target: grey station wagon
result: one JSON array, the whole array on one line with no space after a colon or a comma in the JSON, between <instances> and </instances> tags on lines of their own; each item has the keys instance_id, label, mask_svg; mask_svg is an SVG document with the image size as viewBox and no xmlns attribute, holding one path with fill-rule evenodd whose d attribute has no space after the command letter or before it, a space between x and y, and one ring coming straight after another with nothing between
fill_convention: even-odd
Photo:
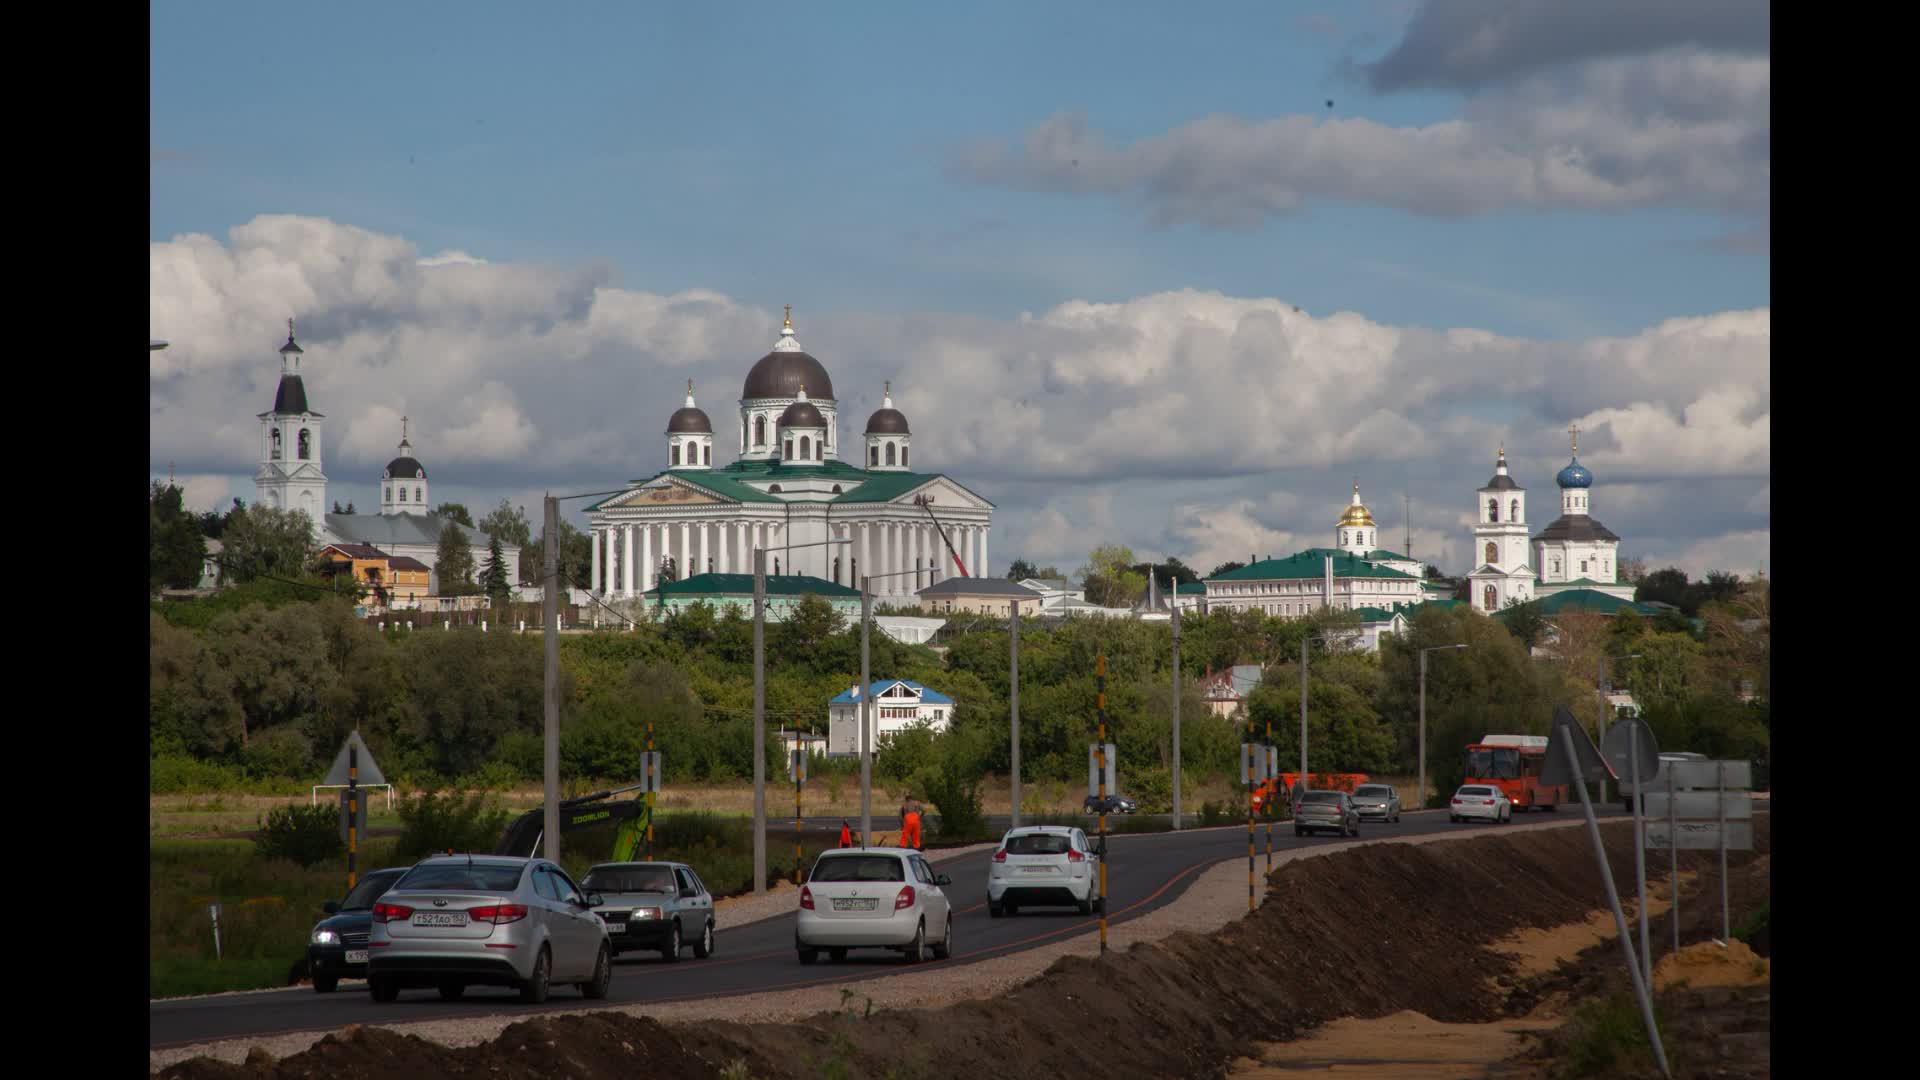
<instances>
[{"instance_id":1,"label":"grey station wagon","mask_svg":"<svg viewBox=\"0 0 1920 1080\"><path fill-rule=\"evenodd\" d=\"M691 944L695 958L711 957L715 947L714 900L691 866L674 862L622 862L595 865L584 877L583 886L600 896L594 910L606 924L613 951L658 950L667 962L680 961L684 945Z\"/></svg>"}]
</instances>

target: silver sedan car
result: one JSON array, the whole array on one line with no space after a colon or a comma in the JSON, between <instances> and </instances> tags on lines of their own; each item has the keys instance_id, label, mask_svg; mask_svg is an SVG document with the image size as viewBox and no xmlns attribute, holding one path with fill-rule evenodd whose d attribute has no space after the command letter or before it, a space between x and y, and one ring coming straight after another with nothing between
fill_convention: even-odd
<instances>
[{"instance_id":1,"label":"silver sedan car","mask_svg":"<svg viewBox=\"0 0 1920 1080\"><path fill-rule=\"evenodd\" d=\"M458 1000L470 984L518 988L522 1002L545 1002L551 983L576 984L585 998L605 998L611 978L611 952L605 924L591 909L601 899L580 889L561 868L545 860L510 856L449 855L425 859L410 869L373 907L367 977L374 1002L392 1002L403 987L435 986L444 1000Z\"/></svg>"},{"instance_id":2,"label":"silver sedan car","mask_svg":"<svg viewBox=\"0 0 1920 1080\"><path fill-rule=\"evenodd\" d=\"M1294 807L1294 824L1296 836L1303 836L1310 830L1332 830L1341 835L1359 836L1359 818L1352 799L1346 792L1337 790L1309 790L1300 796Z\"/></svg>"},{"instance_id":3,"label":"silver sedan car","mask_svg":"<svg viewBox=\"0 0 1920 1080\"><path fill-rule=\"evenodd\" d=\"M1391 785L1365 784L1356 787L1351 796L1356 810L1362 820L1376 820L1397 823L1401 820L1401 803L1396 791Z\"/></svg>"}]
</instances>

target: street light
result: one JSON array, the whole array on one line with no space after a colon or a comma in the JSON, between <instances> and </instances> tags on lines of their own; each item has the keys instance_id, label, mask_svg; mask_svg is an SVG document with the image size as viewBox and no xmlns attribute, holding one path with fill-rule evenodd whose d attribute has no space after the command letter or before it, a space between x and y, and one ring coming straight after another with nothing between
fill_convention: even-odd
<instances>
[{"instance_id":1,"label":"street light","mask_svg":"<svg viewBox=\"0 0 1920 1080\"><path fill-rule=\"evenodd\" d=\"M1599 662L1596 683L1596 694L1598 705L1598 739L1603 742L1605 737L1607 705L1605 695L1606 666L1611 661L1616 661L1641 658L1641 654L1627 654L1613 657L1602 657ZM1600 801L1604 803L1607 799L1606 782L1603 778L1599 783Z\"/></svg>"},{"instance_id":2,"label":"street light","mask_svg":"<svg viewBox=\"0 0 1920 1080\"><path fill-rule=\"evenodd\" d=\"M919 569L906 570L861 576L861 678L857 700L860 715L861 791L862 816L861 847L868 847L871 830L871 748L872 718L869 640L872 617L871 610L872 595L869 582L876 579L917 574Z\"/></svg>"},{"instance_id":3,"label":"street light","mask_svg":"<svg viewBox=\"0 0 1920 1080\"><path fill-rule=\"evenodd\" d=\"M764 726L764 621L766 548L754 547L753 619L754 681L753 705L754 721L753 751L754 763L754 892L757 897L766 892L766 832ZM782 545L787 550L852 543L851 538L833 538L823 541Z\"/></svg>"},{"instance_id":4,"label":"street light","mask_svg":"<svg viewBox=\"0 0 1920 1080\"><path fill-rule=\"evenodd\" d=\"M1421 648L1419 656L1419 734L1418 738L1419 776L1418 797L1422 809L1426 807L1427 792L1426 769L1427 762L1425 733L1426 727L1425 691L1427 668L1427 654L1434 651L1442 651L1468 648L1466 643Z\"/></svg>"}]
</instances>

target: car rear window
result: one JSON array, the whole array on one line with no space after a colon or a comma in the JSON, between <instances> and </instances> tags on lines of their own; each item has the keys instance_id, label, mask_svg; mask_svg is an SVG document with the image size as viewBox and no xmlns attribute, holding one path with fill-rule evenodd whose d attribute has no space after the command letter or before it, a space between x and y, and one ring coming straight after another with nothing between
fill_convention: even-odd
<instances>
[{"instance_id":1,"label":"car rear window","mask_svg":"<svg viewBox=\"0 0 1920 1080\"><path fill-rule=\"evenodd\" d=\"M1066 853L1070 847L1069 838L1065 835L1040 833L1013 836L1007 839L1006 849L1009 854L1028 855L1049 855Z\"/></svg>"},{"instance_id":2,"label":"car rear window","mask_svg":"<svg viewBox=\"0 0 1920 1080\"><path fill-rule=\"evenodd\" d=\"M1362 786L1355 789L1354 795L1358 796L1373 797L1386 797L1389 793L1389 789L1381 786Z\"/></svg>"},{"instance_id":3,"label":"car rear window","mask_svg":"<svg viewBox=\"0 0 1920 1080\"><path fill-rule=\"evenodd\" d=\"M395 890L509 892L517 888L524 866L441 864L415 867L395 886Z\"/></svg>"},{"instance_id":4,"label":"car rear window","mask_svg":"<svg viewBox=\"0 0 1920 1080\"><path fill-rule=\"evenodd\" d=\"M1336 792L1307 792L1302 799L1302 803L1336 803L1340 801L1340 794Z\"/></svg>"},{"instance_id":5,"label":"car rear window","mask_svg":"<svg viewBox=\"0 0 1920 1080\"><path fill-rule=\"evenodd\" d=\"M371 874L361 880L343 900L340 911L370 910L374 902L394 885L404 875L404 870L395 872Z\"/></svg>"},{"instance_id":6,"label":"car rear window","mask_svg":"<svg viewBox=\"0 0 1920 1080\"><path fill-rule=\"evenodd\" d=\"M901 882L905 880L903 865L897 857L879 855L823 856L816 864L810 880L825 882L856 881L889 882Z\"/></svg>"},{"instance_id":7,"label":"car rear window","mask_svg":"<svg viewBox=\"0 0 1920 1080\"><path fill-rule=\"evenodd\" d=\"M1484 786L1465 786L1459 789L1458 794L1464 795L1481 796L1492 794L1492 789Z\"/></svg>"},{"instance_id":8,"label":"car rear window","mask_svg":"<svg viewBox=\"0 0 1920 1080\"><path fill-rule=\"evenodd\" d=\"M674 892L673 874L669 867L635 867L631 868L599 868L591 870L584 879L583 886L590 891L625 893L656 892L670 894Z\"/></svg>"}]
</instances>

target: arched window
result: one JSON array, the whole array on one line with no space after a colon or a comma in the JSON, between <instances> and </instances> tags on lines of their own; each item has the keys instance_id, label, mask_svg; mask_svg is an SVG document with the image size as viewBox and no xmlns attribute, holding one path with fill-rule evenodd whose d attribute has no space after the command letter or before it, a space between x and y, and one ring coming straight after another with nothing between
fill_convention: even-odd
<instances>
[{"instance_id":1,"label":"arched window","mask_svg":"<svg viewBox=\"0 0 1920 1080\"><path fill-rule=\"evenodd\" d=\"M754 421L754 437L753 441L755 446L764 446L766 442L766 422L764 416L757 416Z\"/></svg>"},{"instance_id":2,"label":"arched window","mask_svg":"<svg viewBox=\"0 0 1920 1080\"><path fill-rule=\"evenodd\" d=\"M1519 500L1516 498L1510 502L1510 513L1509 520L1512 522L1517 522L1521 519L1520 505Z\"/></svg>"},{"instance_id":3,"label":"arched window","mask_svg":"<svg viewBox=\"0 0 1920 1080\"><path fill-rule=\"evenodd\" d=\"M407 501L407 495L404 486L399 489L399 502L404 503Z\"/></svg>"},{"instance_id":4,"label":"arched window","mask_svg":"<svg viewBox=\"0 0 1920 1080\"><path fill-rule=\"evenodd\" d=\"M832 485L832 493L837 494L842 493L842 486L838 484Z\"/></svg>"},{"instance_id":5,"label":"arched window","mask_svg":"<svg viewBox=\"0 0 1920 1080\"><path fill-rule=\"evenodd\" d=\"M870 467L879 465L879 446L876 444L869 447L869 463Z\"/></svg>"},{"instance_id":6,"label":"arched window","mask_svg":"<svg viewBox=\"0 0 1920 1080\"><path fill-rule=\"evenodd\" d=\"M1557 577L1561 572L1561 562L1560 558L1556 557L1552 561L1552 566L1553 572Z\"/></svg>"},{"instance_id":7,"label":"arched window","mask_svg":"<svg viewBox=\"0 0 1920 1080\"><path fill-rule=\"evenodd\" d=\"M681 465L681 449L679 443L674 443L671 448L670 463L673 467Z\"/></svg>"},{"instance_id":8,"label":"arched window","mask_svg":"<svg viewBox=\"0 0 1920 1080\"><path fill-rule=\"evenodd\" d=\"M1484 609L1490 612L1496 610L1496 588L1491 584L1487 584L1483 591L1483 605Z\"/></svg>"},{"instance_id":9,"label":"arched window","mask_svg":"<svg viewBox=\"0 0 1920 1080\"><path fill-rule=\"evenodd\" d=\"M302 428L298 434L298 457L302 460L310 459L310 435L308 429Z\"/></svg>"},{"instance_id":10,"label":"arched window","mask_svg":"<svg viewBox=\"0 0 1920 1080\"><path fill-rule=\"evenodd\" d=\"M815 445L814 460L819 461L823 460L823 456L825 444L824 439L819 441Z\"/></svg>"},{"instance_id":11,"label":"arched window","mask_svg":"<svg viewBox=\"0 0 1920 1080\"><path fill-rule=\"evenodd\" d=\"M1499 512L1497 499L1490 499L1488 503L1488 513L1490 522L1499 522Z\"/></svg>"},{"instance_id":12,"label":"arched window","mask_svg":"<svg viewBox=\"0 0 1920 1080\"><path fill-rule=\"evenodd\" d=\"M385 489L385 500L391 502L394 498L393 488L392 485L387 485Z\"/></svg>"},{"instance_id":13,"label":"arched window","mask_svg":"<svg viewBox=\"0 0 1920 1080\"><path fill-rule=\"evenodd\" d=\"M774 574L777 576L781 575L781 560L776 556Z\"/></svg>"},{"instance_id":14,"label":"arched window","mask_svg":"<svg viewBox=\"0 0 1920 1080\"><path fill-rule=\"evenodd\" d=\"M1497 562L1497 548L1494 542L1490 541L1485 544L1485 555L1484 562L1487 564L1493 564Z\"/></svg>"},{"instance_id":15,"label":"arched window","mask_svg":"<svg viewBox=\"0 0 1920 1080\"><path fill-rule=\"evenodd\" d=\"M703 464L707 465L711 464L711 444L703 444L702 451Z\"/></svg>"},{"instance_id":16,"label":"arched window","mask_svg":"<svg viewBox=\"0 0 1920 1080\"><path fill-rule=\"evenodd\" d=\"M414 490L414 499L416 503L422 503L424 502L422 489L417 485Z\"/></svg>"},{"instance_id":17,"label":"arched window","mask_svg":"<svg viewBox=\"0 0 1920 1080\"><path fill-rule=\"evenodd\" d=\"M901 465L904 467L908 465L908 458L910 447L903 446L901 450Z\"/></svg>"},{"instance_id":18,"label":"arched window","mask_svg":"<svg viewBox=\"0 0 1920 1080\"><path fill-rule=\"evenodd\" d=\"M1349 543L1349 534L1343 530L1340 535L1340 542L1342 546L1347 546Z\"/></svg>"},{"instance_id":19,"label":"arched window","mask_svg":"<svg viewBox=\"0 0 1920 1080\"><path fill-rule=\"evenodd\" d=\"M800 458L806 459L811 457L810 441L808 437L803 435L800 439Z\"/></svg>"},{"instance_id":20,"label":"arched window","mask_svg":"<svg viewBox=\"0 0 1920 1080\"><path fill-rule=\"evenodd\" d=\"M783 458L791 459L793 455L793 443L791 439L786 439L784 446Z\"/></svg>"},{"instance_id":21,"label":"arched window","mask_svg":"<svg viewBox=\"0 0 1920 1080\"><path fill-rule=\"evenodd\" d=\"M281 451L282 439L280 430L276 427L271 430L271 441L270 458L278 461L281 457Z\"/></svg>"},{"instance_id":22,"label":"arched window","mask_svg":"<svg viewBox=\"0 0 1920 1080\"><path fill-rule=\"evenodd\" d=\"M887 465L891 466L895 464L895 445L890 441L886 446L885 456Z\"/></svg>"},{"instance_id":23,"label":"arched window","mask_svg":"<svg viewBox=\"0 0 1920 1080\"><path fill-rule=\"evenodd\" d=\"M772 484L769 489L769 493L782 493L782 487L778 484Z\"/></svg>"}]
</instances>

